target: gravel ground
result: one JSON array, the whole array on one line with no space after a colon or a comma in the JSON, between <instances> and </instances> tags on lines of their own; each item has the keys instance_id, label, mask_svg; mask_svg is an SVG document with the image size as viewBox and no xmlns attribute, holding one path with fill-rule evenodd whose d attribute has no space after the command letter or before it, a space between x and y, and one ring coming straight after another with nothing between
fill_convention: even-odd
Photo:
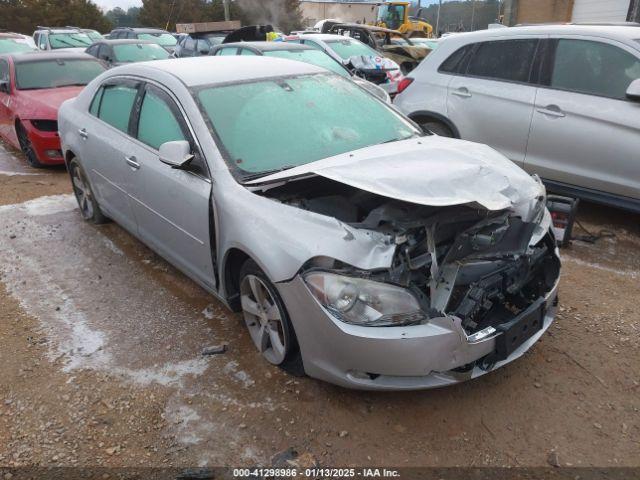
<instances>
[{"instance_id":1,"label":"gravel ground","mask_svg":"<svg viewBox=\"0 0 640 480\"><path fill-rule=\"evenodd\" d=\"M291 447L300 453L300 463L333 466L387 465L392 466L640 466L640 314L636 305L640 295L640 216L589 204L581 206L580 221L590 230L610 229L616 235L593 244L578 241L564 251L559 318L546 335L521 360L474 381L437 391L379 393L349 391L307 378L294 378L263 362L252 346L238 315L232 313L115 224L97 227L81 222L64 169L32 170L16 154L0 147L0 467L37 466L182 466L270 464L274 455ZM202 357L203 347L228 343L227 353Z\"/></svg>"}]
</instances>

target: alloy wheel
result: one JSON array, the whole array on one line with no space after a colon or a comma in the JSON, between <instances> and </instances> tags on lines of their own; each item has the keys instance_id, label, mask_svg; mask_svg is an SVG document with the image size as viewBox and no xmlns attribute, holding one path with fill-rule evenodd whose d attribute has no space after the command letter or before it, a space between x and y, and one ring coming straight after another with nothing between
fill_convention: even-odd
<instances>
[{"instance_id":1,"label":"alloy wheel","mask_svg":"<svg viewBox=\"0 0 640 480\"><path fill-rule=\"evenodd\" d=\"M241 284L241 304L245 322L253 342L266 360L275 365L281 364L286 357L288 346L288 340L285 334L285 328L281 311L266 285L259 277L250 274L244 277Z\"/></svg>"},{"instance_id":2,"label":"alloy wheel","mask_svg":"<svg viewBox=\"0 0 640 480\"><path fill-rule=\"evenodd\" d=\"M84 219L92 219L94 211L92 200L92 194L88 185L80 168L76 166L73 170L72 178L73 188L81 213Z\"/></svg>"}]
</instances>

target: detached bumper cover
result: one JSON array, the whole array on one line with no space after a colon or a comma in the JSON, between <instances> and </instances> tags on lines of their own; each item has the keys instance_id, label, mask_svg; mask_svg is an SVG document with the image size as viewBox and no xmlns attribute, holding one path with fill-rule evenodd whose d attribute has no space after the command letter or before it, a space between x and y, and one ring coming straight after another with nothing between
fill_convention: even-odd
<instances>
[{"instance_id":1,"label":"detached bumper cover","mask_svg":"<svg viewBox=\"0 0 640 480\"><path fill-rule=\"evenodd\" d=\"M496 342L500 332L475 342L471 341L455 318L447 317L432 319L425 325L401 327L365 327L347 324L337 320L317 302L300 276L296 276L291 282L278 283L278 289L286 304L293 322L300 347L306 373L313 377L350 388L381 390L425 389L445 386L476 378L500 367L522 356L548 329L555 318L558 281L542 300L544 304L541 328L509 353L507 357L483 368L477 366L467 369L461 368L484 357L491 358L496 352Z\"/></svg>"}]
</instances>

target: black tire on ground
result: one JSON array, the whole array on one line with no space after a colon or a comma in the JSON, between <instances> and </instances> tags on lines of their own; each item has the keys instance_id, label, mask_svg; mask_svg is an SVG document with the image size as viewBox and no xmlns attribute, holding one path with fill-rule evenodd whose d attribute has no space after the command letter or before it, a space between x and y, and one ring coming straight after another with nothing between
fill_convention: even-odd
<instances>
[{"instance_id":1,"label":"black tire on ground","mask_svg":"<svg viewBox=\"0 0 640 480\"><path fill-rule=\"evenodd\" d=\"M97 200L94 195L89 181L78 159L74 158L69 163L69 173L71 178L74 194L78 203L81 215L88 222L96 224L102 224L110 221L102 212Z\"/></svg>"},{"instance_id":2,"label":"black tire on ground","mask_svg":"<svg viewBox=\"0 0 640 480\"><path fill-rule=\"evenodd\" d=\"M295 332L293 328L286 308L276 288L267 276L253 260L249 259L241 266L239 278L241 287L246 277L251 276L257 277L263 284L279 310L282 327L282 331L284 338L285 354L284 359L277 366L288 373L292 375L301 377L305 375L302 359ZM241 306L243 316L246 320L244 309Z\"/></svg>"},{"instance_id":3,"label":"black tire on ground","mask_svg":"<svg viewBox=\"0 0 640 480\"><path fill-rule=\"evenodd\" d=\"M16 132L21 149L27 160L28 164L34 168L42 168L46 166L38 160L37 155L29 138L26 130L21 123L16 123Z\"/></svg>"},{"instance_id":4,"label":"black tire on ground","mask_svg":"<svg viewBox=\"0 0 640 480\"><path fill-rule=\"evenodd\" d=\"M453 138L455 136L452 130L448 126L441 122L437 121L428 121L420 124L421 128L426 133L432 133L440 136Z\"/></svg>"}]
</instances>

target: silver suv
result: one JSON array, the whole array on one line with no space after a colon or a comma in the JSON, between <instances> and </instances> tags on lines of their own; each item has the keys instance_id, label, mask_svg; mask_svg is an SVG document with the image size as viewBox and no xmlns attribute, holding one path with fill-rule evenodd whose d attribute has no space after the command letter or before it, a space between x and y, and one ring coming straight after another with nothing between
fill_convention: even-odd
<instances>
[{"instance_id":1,"label":"silver suv","mask_svg":"<svg viewBox=\"0 0 640 480\"><path fill-rule=\"evenodd\" d=\"M400 85L401 92L394 101L397 107L426 129L435 133L489 144L526 170L542 177L550 190L640 212L640 26L582 25L528 26L484 31L447 37Z\"/></svg>"}]
</instances>

